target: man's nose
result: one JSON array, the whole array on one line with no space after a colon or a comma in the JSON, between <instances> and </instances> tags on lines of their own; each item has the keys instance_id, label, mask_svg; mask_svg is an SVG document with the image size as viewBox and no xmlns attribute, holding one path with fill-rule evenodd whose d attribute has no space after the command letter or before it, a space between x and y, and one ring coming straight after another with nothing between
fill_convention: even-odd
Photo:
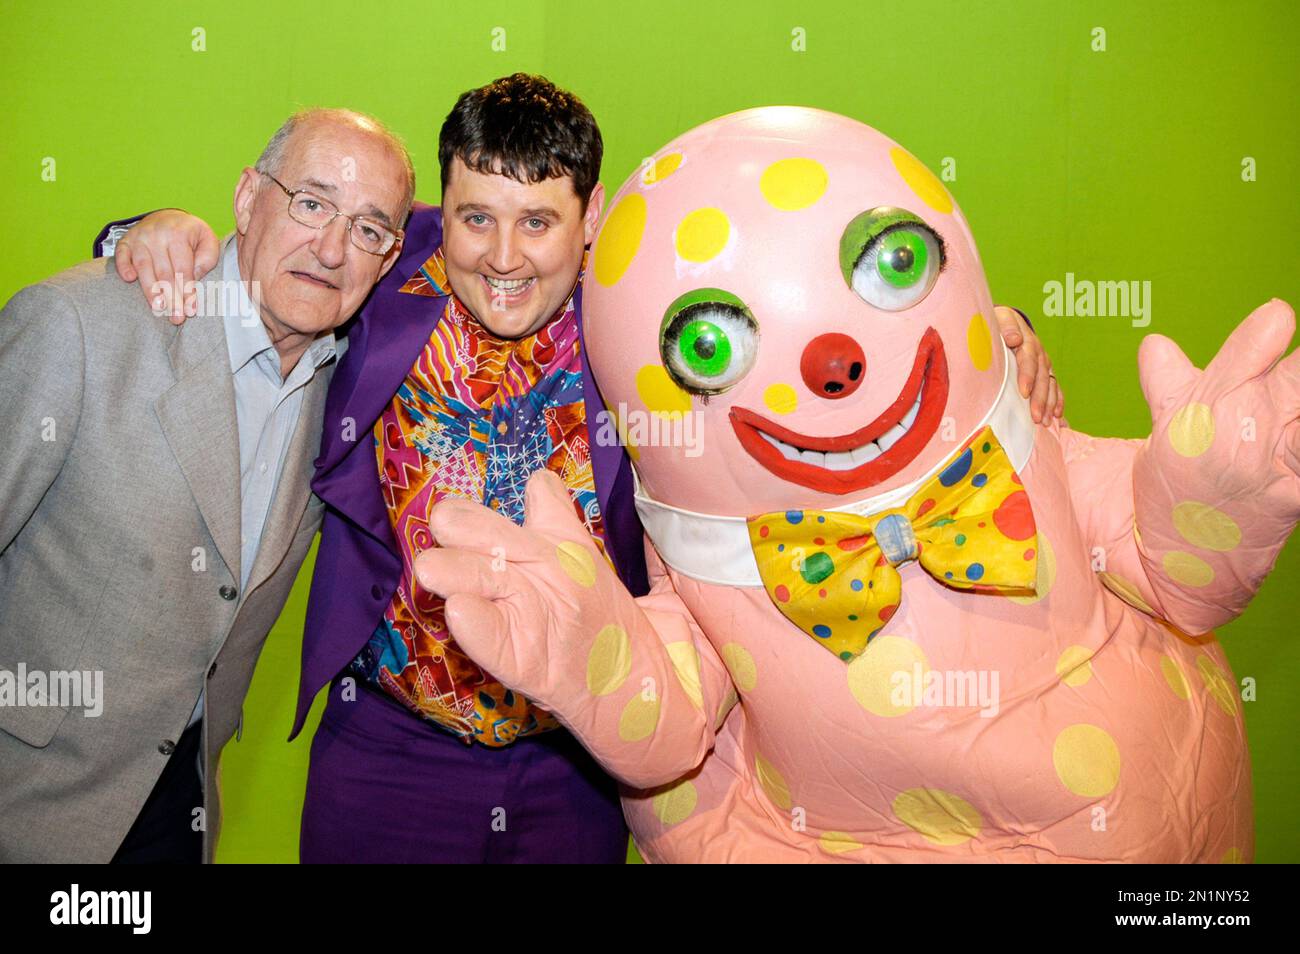
<instances>
[{"instance_id":1,"label":"man's nose","mask_svg":"<svg viewBox=\"0 0 1300 954\"><path fill-rule=\"evenodd\" d=\"M517 269L524 263L515 236L510 228L496 230L492 242L486 262L493 270L501 274L506 274Z\"/></svg>"},{"instance_id":2,"label":"man's nose","mask_svg":"<svg viewBox=\"0 0 1300 954\"><path fill-rule=\"evenodd\" d=\"M859 344L851 337L838 333L827 333L812 339L802 353L800 364L801 375L806 385L813 393L828 399L839 399L849 396L860 386L865 376L865 355Z\"/></svg>"},{"instance_id":3,"label":"man's nose","mask_svg":"<svg viewBox=\"0 0 1300 954\"><path fill-rule=\"evenodd\" d=\"M348 221L340 215L319 231L313 246L313 252L324 267L333 269L341 267L345 261L350 240L348 233Z\"/></svg>"}]
</instances>

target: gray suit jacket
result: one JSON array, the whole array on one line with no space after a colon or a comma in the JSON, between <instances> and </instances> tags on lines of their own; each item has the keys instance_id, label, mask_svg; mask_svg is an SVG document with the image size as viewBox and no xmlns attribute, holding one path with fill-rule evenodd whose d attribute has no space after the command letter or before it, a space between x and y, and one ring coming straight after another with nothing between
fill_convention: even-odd
<instances>
[{"instance_id":1,"label":"gray suit jacket","mask_svg":"<svg viewBox=\"0 0 1300 954\"><path fill-rule=\"evenodd\" d=\"M223 744L235 733L257 658L319 527L323 504L309 489L332 364L322 365L308 385L246 591L239 591L241 491L234 391L223 322L211 315L191 319L180 329L150 313L138 289L119 280L110 259L96 259L18 292L0 314L0 670L36 672L102 671L103 714L89 718L84 707L0 705L0 862L108 862L153 788L203 689L207 690L203 737L206 793L204 860L211 860L220 824L218 757ZM221 282L220 265L204 282Z\"/></svg>"}]
</instances>

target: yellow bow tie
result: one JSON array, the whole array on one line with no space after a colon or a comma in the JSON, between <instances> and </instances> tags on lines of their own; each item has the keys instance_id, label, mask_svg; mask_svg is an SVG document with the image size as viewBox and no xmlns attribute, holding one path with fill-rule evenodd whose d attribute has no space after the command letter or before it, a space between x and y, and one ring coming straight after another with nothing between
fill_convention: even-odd
<instances>
[{"instance_id":1,"label":"yellow bow tie","mask_svg":"<svg viewBox=\"0 0 1300 954\"><path fill-rule=\"evenodd\" d=\"M914 558L939 583L960 589L996 593L1033 593L1036 581L1037 550L1036 527L1028 496L992 429L986 426L901 506L865 517L839 512L806 510L767 514L748 519L749 537L764 586L779 611L823 646L847 662L857 657L894 614L901 600L901 579L896 567Z\"/></svg>"}]
</instances>

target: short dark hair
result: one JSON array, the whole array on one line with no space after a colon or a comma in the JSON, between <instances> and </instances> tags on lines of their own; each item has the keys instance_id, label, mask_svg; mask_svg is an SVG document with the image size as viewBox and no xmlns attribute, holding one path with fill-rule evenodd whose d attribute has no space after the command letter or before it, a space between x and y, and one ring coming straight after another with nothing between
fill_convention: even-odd
<instances>
[{"instance_id":1,"label":"short dark hair","mask_svg":"<svg viewBox=\"0 0 1300 954\"><path fill-rule=\"evenodd\" d=\"M503 174L519 182L532 183L568 175L585 210L589 198L598 181L603 152L603 140L594 116L576 95L560 89L544 77L519 72L462 94L442 125L439 138L439 159L444 196L453 159L458 156L467 167L482 174Z\"/></svg>"}]
</instances>

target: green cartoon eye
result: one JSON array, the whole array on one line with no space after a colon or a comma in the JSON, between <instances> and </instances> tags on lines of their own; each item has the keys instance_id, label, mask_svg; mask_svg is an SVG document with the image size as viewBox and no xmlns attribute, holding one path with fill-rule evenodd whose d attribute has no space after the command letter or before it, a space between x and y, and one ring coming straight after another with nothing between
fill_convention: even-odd
<instances>
[{"instance_id":1,"label":"green cartoon eye","mask_svg":"<svg viewBox=\"0 0 1300 954\"><path fill-rule=\"evenodd\" d=\"M840 242L840 268L850 288L867 303L883 310L900 311L914 306L932 290L944 263L943 239L913 213L890 207L881 207L857 215L846 228Z\"/></svg>"},{"instance_id":2,"label":"green cartoon eye","mask_svg":"<svg viewBox=\"0 0 1300 954\"><path fill-rule=\"evenodd\" d=\"M748 309L738 297L721 289L705 288L689 292L676 299L668 308L661 326L660 349L664 367L679 386L691 393L705 395L721 393L734 385L750 370L756 357L759 337L757 323Z\"/></svg>"}]
</instances>

